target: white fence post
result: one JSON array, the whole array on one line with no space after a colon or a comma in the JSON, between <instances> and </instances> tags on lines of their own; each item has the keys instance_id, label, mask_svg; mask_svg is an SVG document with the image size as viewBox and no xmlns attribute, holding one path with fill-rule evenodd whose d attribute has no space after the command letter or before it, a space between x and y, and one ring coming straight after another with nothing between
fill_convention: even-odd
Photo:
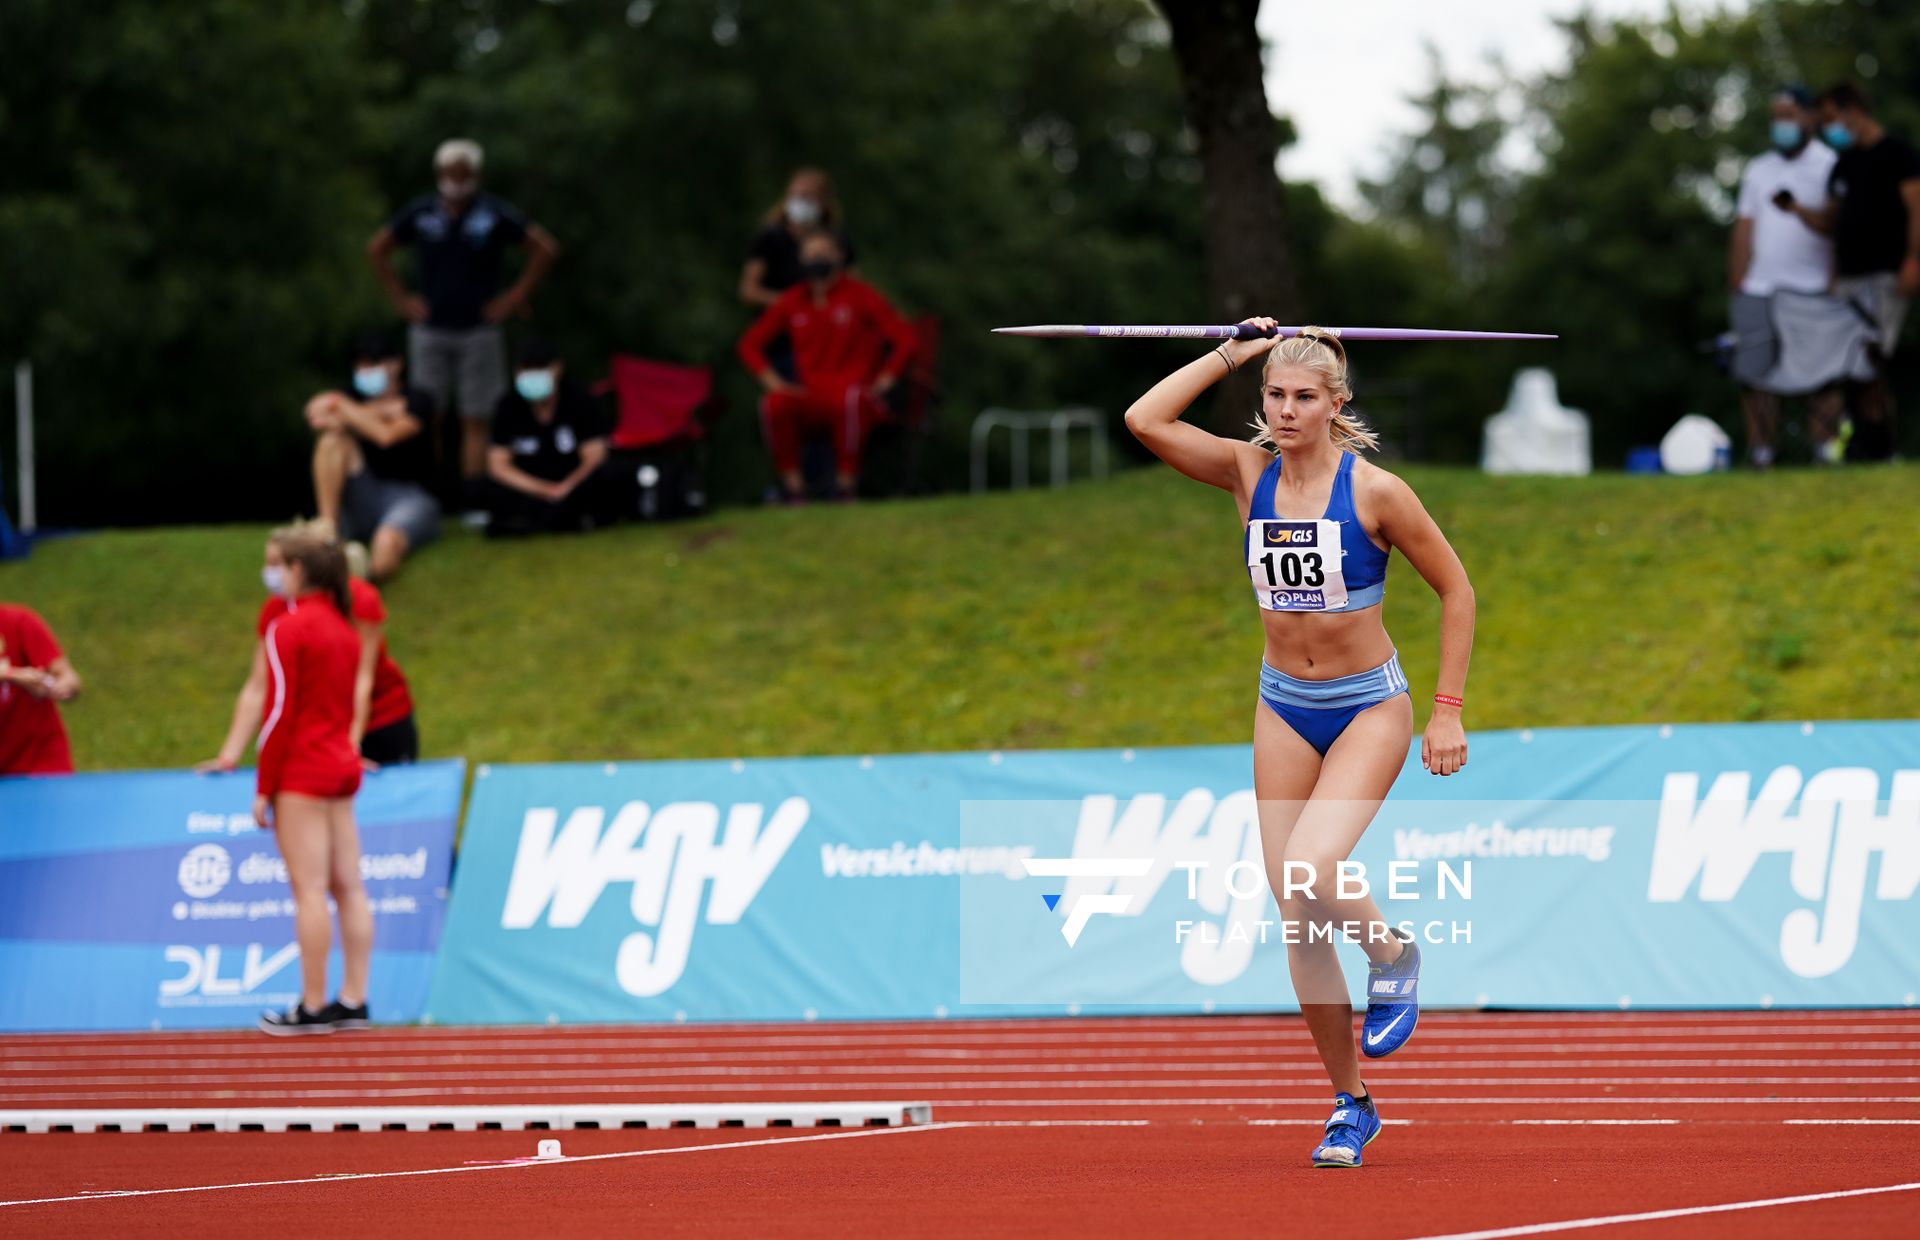
<instances>
[{"instance_id":1,"label":"white fence post","mask_svg":"<svg viewBox=\"0 0 1920 1240\"><path fill-rule=\"evenodd\" d=\"M23 535L33 533L37 527L37 510L35 482L32 367L29 361L19 361L14 373L17 417L17 487L19 514L19 530Z\"/></svg>"}]
</instances>

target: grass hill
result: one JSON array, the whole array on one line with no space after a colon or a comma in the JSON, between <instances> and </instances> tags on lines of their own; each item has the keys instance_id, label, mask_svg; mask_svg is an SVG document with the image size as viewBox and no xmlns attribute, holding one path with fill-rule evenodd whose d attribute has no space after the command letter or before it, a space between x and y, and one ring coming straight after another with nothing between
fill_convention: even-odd
<instances>
[{"instance_id":1,"label":"grass hill","mask_svg":"<svg viewBox=\"0 0 1920 1240\"><path fill-rule=\"evenodd\" d=\"M413 683L426 752L482 761L663 758L1241 742L1248 738L1261 639L1238 555L1235 513L1226 497L1156 468L1061 491L798 510L730 511L696 523L500 545L457 533L420 555L388 589L391 647ZM1405 469L1474 576L1481 607L1467 711L1471 728L1730 720L1910 717L1920 712L1919 465L1687 479L1610 475L1573 480L1489 478L1467 469ZM0 597L34 606L54 625L88 687L66 713L79 764L90 769L179 766L214 753L249 658L263 528L219 527L95 533L45 542L27 562L0 567ZM1437 601L1398 556L1391 569L1386 613L1424 721L1435 665Z\"/></svg>"}]
</instances>

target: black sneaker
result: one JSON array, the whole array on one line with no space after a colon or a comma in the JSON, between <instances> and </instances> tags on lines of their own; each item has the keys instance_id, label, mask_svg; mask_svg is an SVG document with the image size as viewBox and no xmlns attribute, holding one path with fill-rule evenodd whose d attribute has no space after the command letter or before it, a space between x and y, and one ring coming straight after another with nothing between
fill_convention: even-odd
<instances>
[{"instance_id":1,"label":"black sneaker","mask_svg":"<svg viewBox=\"0 0 1920 1240\"><path fill-rule=\"evenodd\" d=\"M326 1016L329 1010L337 1008L338 1004L331 1004L318 1013L308 1010L301 1004L297 1003L284 1012L267 1012L262 1014L257 1023L262 1032L277 1036L291 1036L333 1033L337 1026Z\"/></svg>"},{"instance_id":2,"label":"black sneaker","mask_svg":"<svg viewBox=\"0 0 1920 1240\"><path fill-rule=\"evenodd\" d=\"M367 1028L370 1022L368 1005L364 1001L361 1005L350 1007L335 999L327 1004L319 1014L318 1019L329 1022L334 1030L361 1030Z\"/></svg>"}]
</instances>

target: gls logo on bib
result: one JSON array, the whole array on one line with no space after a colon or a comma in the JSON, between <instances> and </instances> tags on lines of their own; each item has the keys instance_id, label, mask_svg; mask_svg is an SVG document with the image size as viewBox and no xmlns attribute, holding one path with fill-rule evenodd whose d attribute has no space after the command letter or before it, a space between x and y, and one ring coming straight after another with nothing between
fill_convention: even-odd
<instances>
[{"instance_id":1,"label":"gls logo on bib","mask_svg":"<svg viewBox=\"0 0 1920 1240\"><path fill-rule=\"evenodd\" d=\"M556 808L532 808L526 811L499 924L508 930L533 929L544 911L549 928L578 928L610 882L632 883L630 908L636 921L647 928L624 938L615 961L617 982L629 994L648 998L671 989L684 972L708 879L713 885L704 920L714 925L736 924L807 822L810 807L804 798L791 797L780 803L763 825L764 809L760 804L731 805L722 834L719 806L705 802L675 802L653 809L638 800L622 805L602 834L608 811L602 807L576 808L561 826Z\"/></svg>"}]
</instances>

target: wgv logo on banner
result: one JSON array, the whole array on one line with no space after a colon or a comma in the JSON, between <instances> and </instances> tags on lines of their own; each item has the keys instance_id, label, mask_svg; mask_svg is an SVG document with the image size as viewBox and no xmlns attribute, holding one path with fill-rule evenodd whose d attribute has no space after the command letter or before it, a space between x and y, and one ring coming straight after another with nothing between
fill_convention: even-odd
<instances>
[{"instance_id":1,"label":"wgv logo on banner","mask_svg":"<svg viewBox=\"0 0 1920 1240\"><path fill-rule=\"evenodd\" d=\"M762 804L731 804L722 830L722 807L712 802L678 802L656 807L630 800L611 814L605 806L576 807L562 822L557 808L537 807L525 811L499 922L504 930L526 930L542 924L555 929L579 928L611 883L631 884L628 907L637 928L620 940L613 973L623 991L636 996L660 995L680 980L687 966L698 923L726 925L738 922L808 821L808 801L795 795L778 803L769 814Z\"/></svg>"},{"instance_id":2,"label":"wgv logo on banner","mask_svg":"<svg viewBox=\"0 0 1920 1240\"><path fill-rule=\"evenodd\" d=\"M1820 908L1794 910L1780 923L1779 950L1782 963L1802 978L1822 978L1846 966L1856 950L1873 856L1881 857L1875 898L1884 902L1910 899L1920 884L1920 770L1899 770L1892 775L1889 801L1880 802L1881 780L1872 768L1828 768L1804 779L1798 767L1780 765L1769 774L1754 797L1750 771L1721 773L1702 798L1698 772L1673 772L1665 778L1646 898L1655 903L1682 902L1698 879L1697 899L1710 903L1731 903L1739 894L1762 855L1785 852L1790 858L1788 877L1793 893Z\"/></svg>"}]
</instances>

